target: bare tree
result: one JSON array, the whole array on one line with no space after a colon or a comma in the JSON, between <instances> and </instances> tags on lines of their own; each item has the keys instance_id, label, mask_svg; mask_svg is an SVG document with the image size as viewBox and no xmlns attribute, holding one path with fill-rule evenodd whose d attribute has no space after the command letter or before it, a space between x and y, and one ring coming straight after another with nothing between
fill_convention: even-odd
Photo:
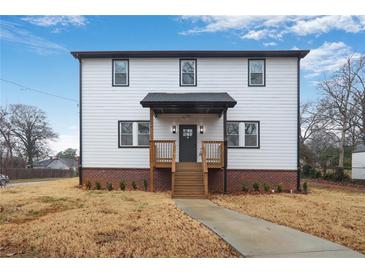
<instances>
[{"instance_id":1,"label":"bare tree","mask_svg":"<svg viewBox=\"0 0 365 274\"><path fill-rule=\"evenodd\" d=\"M365 56L363 55L353 61L352 64L353 64L351 69L353 74L355 78L354 83L352 90L352 94L353 98L352 102L357 116L353 121L353 125L359 130L359 137L364 145L365 143ZM356 132L356 128L352 130Z\"/></svg>"},{"instance_id":2,"label":"bare tree","mask_svg":"<svg viewBox=\"0 0 365 274\"><path fill-rule=\"evenodd\" d=\"M349 57L344 65L328 80L324 80L318 85L324 96L324 97L320 102L322 113L326 119L330 119L331 128L336 134L338 140L339 156L338 166L336 170L338 177L343 177L344 158L346 139L348 132L351 128L356 116L356 111L352 102L353 86L354 88L356 77L352 71L353 63L353 58Z\"/></svg>"},{"instance_id":3,"label":"bare tree","mask_svg":"<svg viewBox=\"0 0 365 274\"><path fill-rule=\"evenodd\" d=\"M301 105L300 116L300 129L301 127L300 141L302 145L313 137L313 135L319 132L325 131L329 125L331 121L324 114L323 116L322 110L320 105L313 103L306 103Z\"/></svg>"},{"instance_id":4,"label":"bare tree","mask_svg":"<svg viewBox=\"0 0 365 274\"><path fill-rule=\"evenodd\" d=\"M0 154L1 152L1 163L2 167L5 166L5 168L10 167L8 166L12 167L12 163L14 158L14 151L16 147L16 142L14 138L14 136L11 130L12 128L9 118L10 117L6 107L0 107L0 141L1 149Z\"/></svg>"},{"instance_id":5,"label":"bare tree","mask_svg":"<svg viewBox=\"0 0 365 274\"><path fill-rule=\"evenodd\" d=\"M20 104L10 105L10 122L12 126L11 131L18 140L19 147L24 155L26 155L27 162L29 167L33 167L33 162L34 158L46 155L48 151L47 140L51 140L57 138L57 134L53 132L52 128L49 125L45 112L37 107Z\"/></svg>"}]
</instances>

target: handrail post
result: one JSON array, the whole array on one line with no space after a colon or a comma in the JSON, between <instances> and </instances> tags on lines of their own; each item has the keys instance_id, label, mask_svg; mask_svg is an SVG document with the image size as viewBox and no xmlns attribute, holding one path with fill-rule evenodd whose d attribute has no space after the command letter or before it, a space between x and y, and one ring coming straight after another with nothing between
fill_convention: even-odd
<instances>
[{"instance_id":1,"label":"handrail post","mask_svg":"<svg viewBox=\"0 0 365 274\"><path fill-rule=\"evenodd\" d=\"M203 141L202 144L202 164L203 172L204 188L204 192L205 196L208 196L208 169L206 155L206 145Z\"/></svg>"},{"instance_id":2,"label":"handrail post","mask_svg":"<svg viewBox=\"0 0 365 274\"><path fill-rule=\"evenodd\" d=\"M172 195L174 195L175 187L175 180L176 164L176 144L177 143L173 142L173 151L171 167L172 183L171 187Z\"/></svg>"},{"instance_id":3,"label":"handrail post","mask_svg":"<svg viewBox=\"0 0 365 274\"><path fill-rule=\"evenodd\" d=\"M154 175L155 157L155 148L154 150L155 145L153 140L150 140L150 191L153 192L154 190Z\"/></svg>"}]
</instances>

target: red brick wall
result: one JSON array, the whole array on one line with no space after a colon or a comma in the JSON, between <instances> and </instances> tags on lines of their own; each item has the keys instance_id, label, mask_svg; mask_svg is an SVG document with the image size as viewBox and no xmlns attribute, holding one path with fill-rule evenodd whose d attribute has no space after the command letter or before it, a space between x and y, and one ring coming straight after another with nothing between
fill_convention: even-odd
<instances>
[{"instance_id":1,"label":"red brick wall","mask_svg":"<svg viewBox=\"0 0 365 274\"><path fill-rule=\"evenodd\" d=\"M283 190L296 190L297 175L297 171L295 170L290 171L286 170L227 170L227 192L231 193L234 192L240 192L242 189L242 184L245 183L249 189L252 189L252 184L256 182L260 184L267 183L272 189L276 189L279 184L282 185ZM209 192L223 192L224 185L223 170L219 169L215 170L211 169L209 172Z\"/></svg>"},{"instance_id":2,"label":"red brick wall","mask_svg":"<svg viewBox=\"0 0 365 274\"><path fill-rule=\"evenodd\" d=\"M227 192L240 192L242 189L242 184L244 183L252 190L252 183L268 184L272 188L276 189L277 185L281 184L284 190L296 189L297 172L294 170L290 171L284 170L227 170ZM109 182L113 183L113 189L119 189L119 183L121 180L125 180L127 189L132 189L132 181L135 181L138 189L144 190L143 180L146 179L148 188L149 190L149 169L117 168L82 168L83 185L89 180L94 188L95 182L99 182L104 189L106 185ZM171 173L170 169L155 169L154 177L155 183L155 191L167 191L171 190ZM224 189L223 178L223 169L209 169L209 192L213 193L215 192L222 193Z\"/></svg>"},{"instance_id":3,"label":"red brick wall","mask_svg":"<svg viewBox=\"0 0 365 274\"><path fill-rule=\"evenodd\" d=\"M107 183L111 182L113 185L113 189L119 189L120 187L119 183L123 179L126 183L126 189L132 189L132 182L134 181L136 184L138 189L144 190L144 185L143 181L146 180L147 182L147 189L149 189L149 169L133 168L82 168L82 172L83 186L89 181L94 188L96 181L100 183L102 188L105 188ZM154 175L155 187L155 191L166 191L171 190L171 173L169 169L156 169Z\"/></svg>"}]
</instances>

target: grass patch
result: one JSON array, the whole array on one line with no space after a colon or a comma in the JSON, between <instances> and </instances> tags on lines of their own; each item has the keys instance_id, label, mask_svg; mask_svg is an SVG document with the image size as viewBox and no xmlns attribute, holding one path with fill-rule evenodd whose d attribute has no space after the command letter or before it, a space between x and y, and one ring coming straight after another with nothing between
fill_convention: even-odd
<instances>
[{"instance_id":1,"label":"grass patch","mask_svg":"<svg viewBox=\"0 0 365 274\"><path fill-rule=\"evenodd\" d=\"M228 245L212 232L189 217L176 208L168 193L152 193L138 190L132 191L112 191L84 190L76 188L78 182L78 178L60 180L42 184L15 187L18 193L11 194L4 190L0 189L0 248L0 257L6 257L8 253L18 257L238 257L237 253Z\"/></svg>"},{"instance_id":2,"label":"grass patch","mask_svg":"<svg viewBox=\"0 0 365 274\"><path fill-rule=\"evenodd\" d=\"M265 219L269 221L294 228L341 244L356 250L365 254L365 192L356 188L332 186L320 184L308 183L307 187L310 191L308 195L298 194L290 194L284 193L272 195L212 195L211 200L220 205L240 212L248 215Z\"/></svg>"}]
</instances>

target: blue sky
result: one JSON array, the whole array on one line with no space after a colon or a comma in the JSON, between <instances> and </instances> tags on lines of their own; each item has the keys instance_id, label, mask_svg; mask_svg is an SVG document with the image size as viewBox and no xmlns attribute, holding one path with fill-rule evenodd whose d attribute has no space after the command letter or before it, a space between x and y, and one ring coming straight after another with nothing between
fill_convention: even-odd
<instances>
[{"instance_id":1,"label":"blue sky","mask_svg":"<svg viewBox=\"0 0 365 274\"><path fill-rule=\"evenodd\" d=\"M12 81L27 87L23 88L4 81L0 81L0 99L1 105L20 103L36 105L47 112L51 125L60 136L59 141L50 145L55 150L78 146L78 109L77 105L78 95L78 62L68 53L73 50L181 50L194 49L209 50L304 49L311 49L309 56L302 61L302 90L301 101L314 101L321 94L315 89L316 82L331 74L344 60L345 56L365 53L365 16L243 16L239 17L215 16L87 16L0 16L0 78L8 81ZM72 100L67 100L42 94L28 88L46 92L65 97Z\"/></svg>"}]
</instances>

